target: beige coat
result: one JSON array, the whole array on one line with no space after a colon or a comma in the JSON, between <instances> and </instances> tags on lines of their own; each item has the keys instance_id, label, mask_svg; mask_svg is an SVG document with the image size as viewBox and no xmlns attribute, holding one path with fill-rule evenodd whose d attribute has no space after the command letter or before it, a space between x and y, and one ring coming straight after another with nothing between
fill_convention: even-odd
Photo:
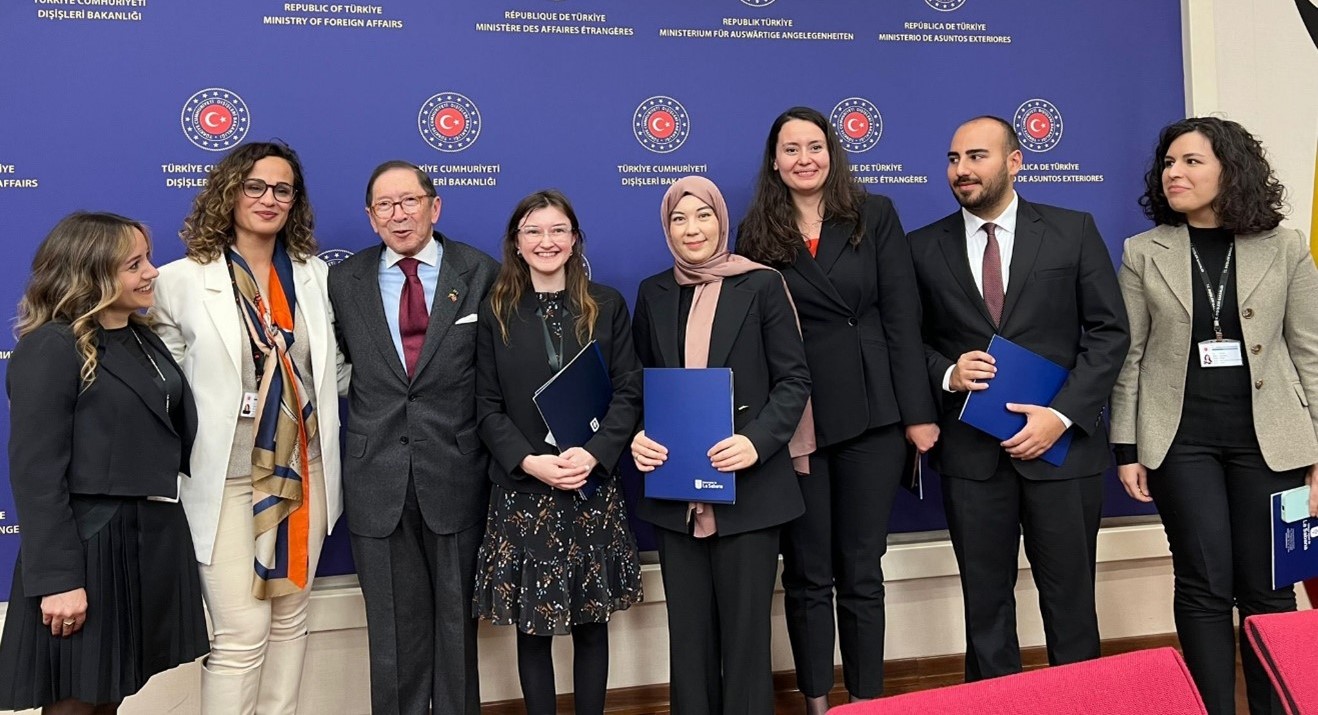
<instances>
[{"instance_id":1,"label":"beige coat","mask_svg":"<svg viewBox=\"0 0 1318 715\"><path fill-rule=\"evenodd\" d=\"M1235 244L1235 274L1246 361L1251 374L1253 422L1264 460L1272 471L1282 471L1318 464L1318 273L1304 237L1299 231L1281 228L1239 237ZM1194 282L1188 230L1184 227L1161 226L1127 239L1118 278L1130 318L1131 346L1112 396L1111 442L1137 444L1140 463L1152 469L1161 466L1180 423L1191 342L1192 291L1201 288Z\"/></svg>"}]
</instances>

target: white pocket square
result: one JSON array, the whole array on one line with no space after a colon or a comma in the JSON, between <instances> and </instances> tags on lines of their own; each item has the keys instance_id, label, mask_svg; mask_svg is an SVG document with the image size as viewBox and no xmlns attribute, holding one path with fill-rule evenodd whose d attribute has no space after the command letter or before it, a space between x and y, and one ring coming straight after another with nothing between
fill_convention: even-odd
<instances>
[{"instance_id":1,"label":"white pocket square","mask_svg":"<svg viewBox=\"0 0 1318 715\"><path fill-rule=\"evenodd\" d=\"M473 313L457 320L454 324L457 325L472 323L475 323L477 320L477 314Z\"/></svg>"}]
</instances>

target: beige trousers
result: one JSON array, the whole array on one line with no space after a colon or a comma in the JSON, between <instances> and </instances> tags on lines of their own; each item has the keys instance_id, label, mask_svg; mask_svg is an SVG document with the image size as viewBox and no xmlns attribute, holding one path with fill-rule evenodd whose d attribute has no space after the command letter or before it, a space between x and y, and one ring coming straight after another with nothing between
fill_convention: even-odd
<instances>
[{"instance_id":1,"label":"beige trousers","mask_svg":"<svg viewBox=\"0 0 1318 715\"><path fill-rule=\"evenodd\" d=\"M251 482L249 476L226 481L211 565L199 564L204 599L212 624L211 652L206 661L203 677L245 674L253 677L261 672L279 674L280 683L261 681L261 700L274 697L296 703L305 644L307 614L312 583L298 593L259 601L252 594L254 551ZM321 462L319 458L310 462L311 496L309 570L314 575L327 529L324 501L324 480ZM203 711L218 712L232 711L233 703L206 703L207 688L203 687ZM257 704L257 713L275 710ZM293 692L277 692L292 688Z\"/></svg>"}]
</instances>

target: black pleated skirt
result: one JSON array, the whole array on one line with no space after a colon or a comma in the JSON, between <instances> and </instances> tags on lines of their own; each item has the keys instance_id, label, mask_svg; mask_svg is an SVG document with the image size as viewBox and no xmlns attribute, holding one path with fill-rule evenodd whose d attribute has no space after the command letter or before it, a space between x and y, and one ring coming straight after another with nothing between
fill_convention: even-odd
<instances>
[{"instance_id":1,"label":"black pleated skirt","mask_svg":"<svg viewBox=\"0 0 1318 715\"><path fill-rule=\"evenodd\" d=\"M83 629L68 638L55 637L41 621L40 596L26 597L22 580L22 555L16 565L8 611L0 644L0 709L34 708L69 698L96 704L118 702L139 691L151 676L207 654L208 643L197 563L182 505L136 499L74 496L73 505L82 533L90 520L94 531L84 538L88 608Z\"/></svg>"}]
</instances>

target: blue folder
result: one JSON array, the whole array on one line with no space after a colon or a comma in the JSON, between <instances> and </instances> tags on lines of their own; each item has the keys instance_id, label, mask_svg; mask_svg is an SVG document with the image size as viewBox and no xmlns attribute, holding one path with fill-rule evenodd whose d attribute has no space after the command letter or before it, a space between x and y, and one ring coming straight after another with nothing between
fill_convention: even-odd
<instances>
[{"instance_id":1,"label":"blue folder","mask_svg":"<svg viewBox=\"0 0 1318 715\"><path fill-rule=\"evenodd\" d=\"M1318 519L1308 517L1307 506L1309 487L1305 486L1271 494L1272 550L1272 582L1274 588L1285 588L1295 583L1318 575ZM1297 515L1284 515L1287 510L1283 508L1283 502L1293 498L1304 503ZM1286 521L1286 516L1299 517L1292 521Z\"/></svg>"},{"instance_id":2,"label":"blue folder","mask_svg":"<svg viewBox=\"0 0 1318 715\"><path fill-rule=\"evenodd\" d=\"M570 361L534 393L533 400L550 432L547 440L562 452L568 448L584 446L598 430L607 412L613 396L613 385L597 342L592 340ZM599 485L593 477L579 491L584 498L592 497Z\"/></svg>"},{"instance_id":3,"label":"blue folder","mask_svg":"<svg viewBox=\"0 0 1318 715\"><path fill-rule=\"evenodd\" d=\"M715 471L707 453L714 444L733 435L733 376L729 368L684 369L680 368L645 368L644 373L644 424L646 435L668 449L668 456L664 464L644 476L644 494L648 498L715 503L735 503L736 493L735 473Z\"/></svg>"},{"instance_id":4,"label":"blue folder","mask_svg":"<svg viewBox=\"0 0 1318 715\"><path fill-rule=\"evenodd\" d=\"M961 421L1001 440L1009 439L1026 426L1026 415L1007 410L1005 404L1010 403L1048 406L1060 391L1070 373L1067 369L1000 336L994 335L986 351L995 358L996 375L987 382L987 389L971 392L966 399L960 417ZM1039 459L1058 467L1064 462L1072 437L1072 433L1069 429Z\"/></svg>"}]
</instances>

